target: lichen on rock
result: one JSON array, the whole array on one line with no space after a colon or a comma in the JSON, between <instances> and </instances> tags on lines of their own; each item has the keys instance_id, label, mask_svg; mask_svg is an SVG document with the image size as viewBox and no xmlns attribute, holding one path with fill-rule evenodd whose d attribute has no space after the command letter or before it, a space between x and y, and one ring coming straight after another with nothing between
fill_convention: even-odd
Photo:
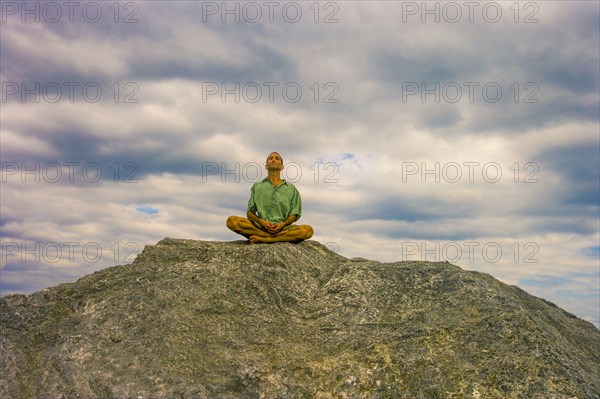
<instances>
[{"instance_id":1,"label":"lichen on rock","mask_svg":"<svg viewBox=\"0 0 600 399\"><path fill-rule=\"evenodd\" d=\"M77 280L28 295L12 295L1 299L0 398L483 398L600 398L600 334L596 328L550 303L481 273L466 271L444 262L405 262L387 263L342 257L315 241L250 246L245 241L215 242L167 239L146 247L132 264L107 268Z\"/></svg>"}]
</instances>

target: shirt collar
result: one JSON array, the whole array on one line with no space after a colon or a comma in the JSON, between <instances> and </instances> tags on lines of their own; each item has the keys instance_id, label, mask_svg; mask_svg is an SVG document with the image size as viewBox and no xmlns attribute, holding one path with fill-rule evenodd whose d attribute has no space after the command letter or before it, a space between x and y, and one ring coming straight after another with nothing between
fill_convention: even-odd
<instances>
[{"instance_id":1,"label":"shirt collar","mask_svg":"<svg viewBox=\"0 0 600 399\"><path fill-rule=\"evenodd\" d=\"M278 186L277 187L281 186L282 185L287 185L287 181L284 179L282 179L282 183ZM270 181L269 182L268 177L267 177L263 179L262 182L266 182L272 185Z\"/></svg>"}]
</instances>

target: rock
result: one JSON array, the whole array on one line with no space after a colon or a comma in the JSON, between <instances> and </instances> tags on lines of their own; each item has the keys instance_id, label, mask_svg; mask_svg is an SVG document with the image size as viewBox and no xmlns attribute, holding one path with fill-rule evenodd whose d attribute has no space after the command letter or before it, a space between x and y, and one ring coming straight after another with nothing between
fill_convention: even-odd
<instances>
[{"instance_id":1,"label":"rock","mask_svg":"<svg viewBox=\"0 0 600 399\"><path fill-rule=\"evenodd\" d=\"M132 264L108 268L68 283L27 295L1 297L0 398L487 398L598 398L600 394L600 332L591 324L513 286L509 286L485 274L463 270L445 262L410 262L382 263L361 258L345 259L315 241L292 244L249 245L244 241L210 242L167 238L145 249Z\"/></svg>"}]
</instances>

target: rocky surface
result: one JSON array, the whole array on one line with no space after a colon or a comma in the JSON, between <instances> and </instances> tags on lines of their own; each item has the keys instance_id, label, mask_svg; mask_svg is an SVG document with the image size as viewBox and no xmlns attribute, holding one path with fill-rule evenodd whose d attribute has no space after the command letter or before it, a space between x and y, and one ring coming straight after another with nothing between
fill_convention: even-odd
<instances>
[{"instance_id":1,"label":"rocky surface","mask_svg":"<svg viewBox=\"0 0 600 399\"><path fill-rule=\"evenodd\" d=\"M105 269L69 283L28 295L13 295L1 299L0 398L424 398L598 398L600 394L600 333L594 326L545 301L483 273L468 272L447 263L415 262L382 263L363 259L346 259L313 241L296 244L249 245L244 241L214 242L167 239L146 248L132 264Z\"/></svg>"}]
</instances>

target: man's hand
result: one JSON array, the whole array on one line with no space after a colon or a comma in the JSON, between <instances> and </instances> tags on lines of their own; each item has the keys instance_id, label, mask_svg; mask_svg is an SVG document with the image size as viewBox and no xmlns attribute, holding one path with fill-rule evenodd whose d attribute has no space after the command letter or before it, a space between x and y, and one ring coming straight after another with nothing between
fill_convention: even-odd
<instances>
[{"instance_id":1,"label":"man's hand","mask_svg":"<svg viewBox=\"0 0 600 399\"><path fill-rule=\"evenodd\" d=\"M270 222L266 220L256 218L258 219L258 223L262 226L264 230L271 234L275 234L282 230L285 225L285 223L276 223Z\"/></svg>"},{"instance_id":2,"label":"man's hand","mask_svg":"<svg viewBox=\"0 0 600 399\"><path fill-rule=\"evenodd\" d=\"M259 224L267 233L274 235L281 235L287 233L287 231L282 229L287 225L291 224L298 219L296 215L290 215L285 221L278 223L269 222L268 220L262 219L252 212L248 210L247 214L247 218L252 221Z\"/></svg>"},{"instance_id":3,"label":"man's hand","mask_svg":"<svg viewBox=\"0 0 600 399\"><path fill-rule=\"evenodd\" d=\"M269 233L272 234L278 233L280 231L285 227L285 224L283 223L272 223L267 221L267 224L268 225L264 226Z\"/></svg>"}]
</instances>

